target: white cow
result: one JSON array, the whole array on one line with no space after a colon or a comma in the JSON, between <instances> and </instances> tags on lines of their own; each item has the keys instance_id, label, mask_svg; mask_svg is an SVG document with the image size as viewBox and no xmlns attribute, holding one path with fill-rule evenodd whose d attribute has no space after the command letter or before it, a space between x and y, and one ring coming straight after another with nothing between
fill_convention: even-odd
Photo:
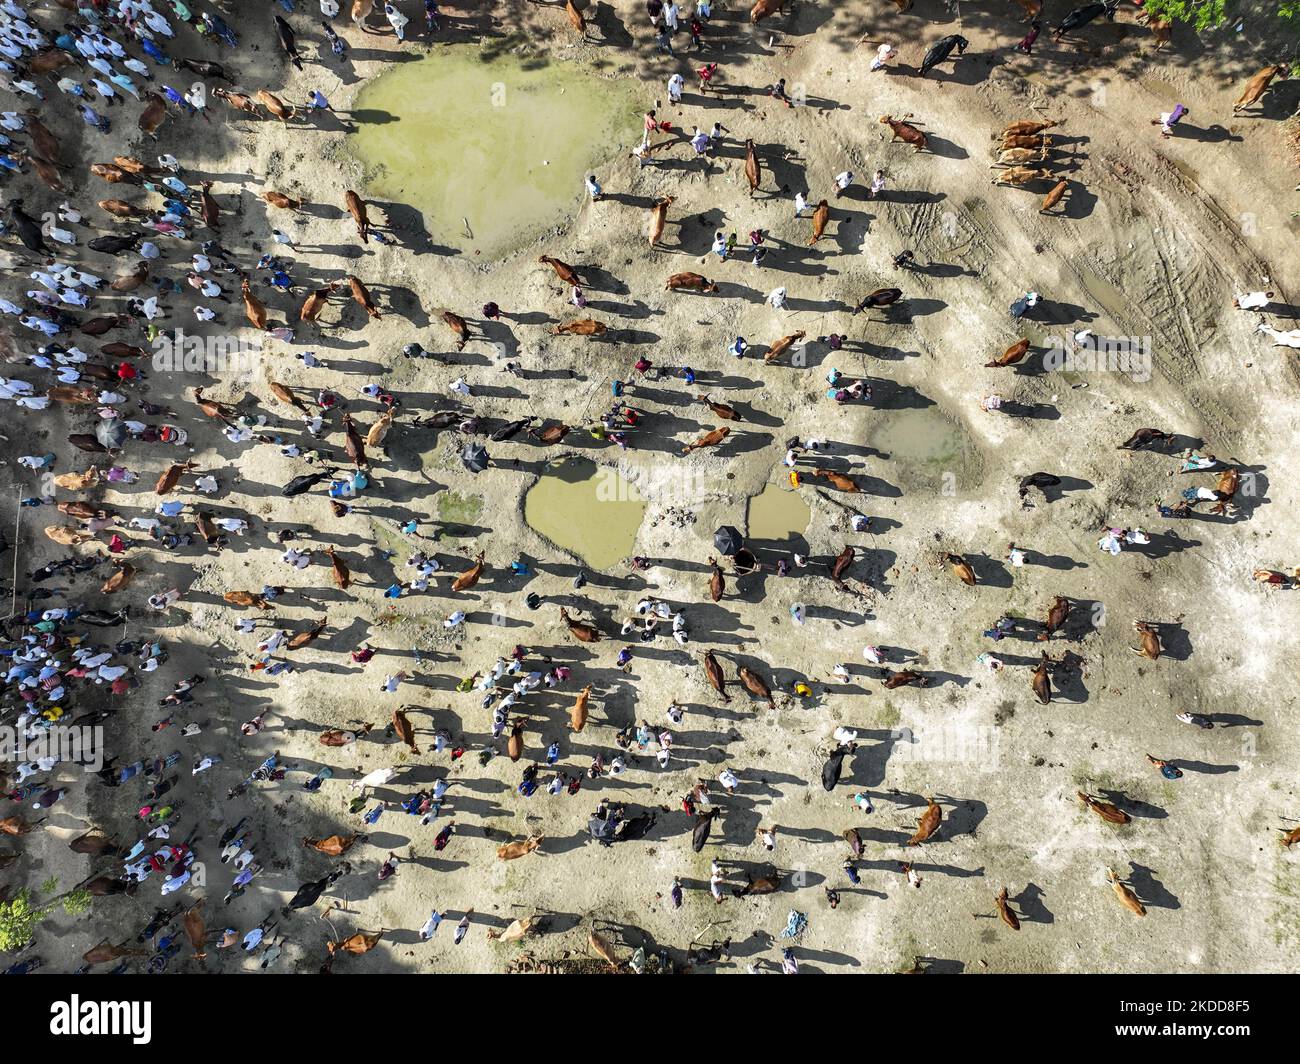
<instances>
[{"instance_id":1,"label":"white cow","mask_svg":"<svg viewBox=\"0 0 1300 1064\"><path fill-rule=\"evenodd\" d=\"M1295 349L1300 349L1300 328L1284 332L1273 328L1264 323L1259 323L1256 331L1269 335L1274 341L1274 346L1283 346Z\"/></svg>"}]
</instances>

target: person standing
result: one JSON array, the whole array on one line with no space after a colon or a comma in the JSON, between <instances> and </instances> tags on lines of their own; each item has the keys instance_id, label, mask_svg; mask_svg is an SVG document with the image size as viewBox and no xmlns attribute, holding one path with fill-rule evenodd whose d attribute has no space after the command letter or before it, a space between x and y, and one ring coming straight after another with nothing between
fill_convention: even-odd
<instances>
[{"instance_id":1,"label":"person standing","mask_svg":"<svg viewBox=\"0 0 1300 1064\"><path fill-rule=\"evenodd\" d=\"M393 28L399 42L405 42L405 27L409 21L408 17L401 12L391 3L385 3L384 8L384 14Z\"/></svg>"}]
</instances>

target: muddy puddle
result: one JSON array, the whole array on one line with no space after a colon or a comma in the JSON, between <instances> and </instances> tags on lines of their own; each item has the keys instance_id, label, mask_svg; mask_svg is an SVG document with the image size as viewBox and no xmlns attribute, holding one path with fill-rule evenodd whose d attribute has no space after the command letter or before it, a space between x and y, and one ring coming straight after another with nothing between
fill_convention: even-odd
<instances>
[{"instance_id":1,"label":"muddy puddle","mask_svg":"<svg viewBox=\"0 0 1300 1064\"><path fill-rule=\"evenodd\" d=\"M525 495L524 516L528 525L547 539L577 556L593 569L605 570L630 556L646 509L645 503L633 486L612 468L598 466L587 459L571 458L553 463Z\"/></svg>"},{"instance_id":2,"label":"muddy puddle","mask_svg":"<svg viewBox=\"0 0 1300 1064\"><path fill-rule=\"evenodd\" d=\"M811 509L796 491L774 484L769 484L761 493L750 498L747 511L746 538L757 540L783 540L793 536L801 536L806 532L811 516Z\"/></svg>"},{"instance_id":3,"label":"muddy puddle","mask_svg":"<svg viewBox=\"0 0 1300 1064\"><path fill-rule=\"evenodd\" d=\"M349 139L351 153L364 165L366 195L378 201L393 200L418 208L433 242L488 256L503 254L569 217L585 195L583 178L616 153L627 151L638 135L639 115L636 83L602 78L576 64L507 55L486 62L476 47L441 48L422 59L393 65L359 92L353 116L358 128Z\"/></svg>"},{"instance_id":4,"label":"muddy puddle","mask_svg":"<svg viewBox=\"0 0 1300 1064\"><path fill-rule=\"evenodd\" d=\"M866 441L871 447L888 455L891 470L898 470L897 478L913 486L929 484L941 487L947 473L967 484L977 473L981 463L978 453L963 431L935 406L915 409L882 410Z\"/></svg>"}]
</instances>

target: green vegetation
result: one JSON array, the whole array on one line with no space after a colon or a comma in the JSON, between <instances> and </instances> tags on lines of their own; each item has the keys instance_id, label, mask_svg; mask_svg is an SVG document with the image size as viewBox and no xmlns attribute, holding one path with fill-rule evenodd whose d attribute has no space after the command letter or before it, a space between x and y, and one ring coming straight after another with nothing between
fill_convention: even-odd
<instances>
[{"instance_id":1,"label":"green vegetation","mask_svg":"<svg viewBox=\"0 0 1300 1064\"><path fill-rule=\"evenodd\" d=\"M34 937L36 929L50 910L33 905L28 891L24 889L7 902L0 903L0 951L10 951L19 950L29 945Z\"/></svg>"},{"instance_id":2,"label":"green vegetation","mask_svg":"<svg viewBox=\"0 0 1300 1064\"><path fill-rule=\"evenodd\" d=\"M1198 32L1220 28L1242 14L1242 6L1234 0L1147 0L1143 9L1155 18L1164 18L1189 24ZM1300 30L1300 0L1270 0L1270 9L1276 3L1275 17L1283 26Z\"/></svg>"}]
</instances>

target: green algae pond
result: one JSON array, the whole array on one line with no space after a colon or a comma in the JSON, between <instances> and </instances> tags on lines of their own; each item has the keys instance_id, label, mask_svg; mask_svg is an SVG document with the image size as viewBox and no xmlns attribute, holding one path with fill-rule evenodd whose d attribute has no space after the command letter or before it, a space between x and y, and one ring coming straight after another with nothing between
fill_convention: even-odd
<instances>
[{"instance_id":1,"label":"green algae pond","mask_svg":"<svg viewBox=\"0 0 1300 1064\"><path fill-rule=\"evenodd\" d=\"M634 81L601 77L580 64L506 54L491 59L472 46L437 49L424 58L393 65L360 90L352 114L357 129L349 138L349 151L363 164L365 193L373 199L398 201L422 211L425 227L436 242L488 257L504 254L569 218L586 195L582 179L600 164L631 148L638 138L643 101Z\"/></svg>"}]
</instances>

